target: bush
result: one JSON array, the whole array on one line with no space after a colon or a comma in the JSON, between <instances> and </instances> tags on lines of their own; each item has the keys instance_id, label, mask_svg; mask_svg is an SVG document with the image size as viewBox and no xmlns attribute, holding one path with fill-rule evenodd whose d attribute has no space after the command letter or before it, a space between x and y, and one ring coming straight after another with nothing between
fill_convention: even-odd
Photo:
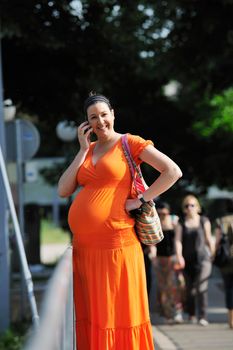
<instances>
[{"instance_id":1,"label":"bush","mask_svg":"<svg viewBox=\"0 0 233 350\"><path fill-rule=\"evenodd\" d=\"M23 346L25 343L27 334L29 329L31 325L26 321L16 323L12 324L10 328L4 333L0 335L0 350L21 350Z\"/></svg>"},{"instance_id":2,"label":"bush","mask_svg":"<svg viewBox=\"0 0 233 350\"><path fill-rule=\"evenodd\" d=\"M22 348L24 341L25 336L16 333L12 330L7 330L0 338L0 350L18 350L22 349Z\"/></svg>"}]
</instances>

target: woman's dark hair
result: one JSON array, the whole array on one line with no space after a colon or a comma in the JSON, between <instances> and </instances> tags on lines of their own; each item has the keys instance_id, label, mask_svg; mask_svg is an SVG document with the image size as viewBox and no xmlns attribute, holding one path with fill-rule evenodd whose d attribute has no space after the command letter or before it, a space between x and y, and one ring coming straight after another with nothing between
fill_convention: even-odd
<instances>
[{"instance_id":1,"label":"woman's dark hair","mask_svg":"<svg viewBox=\"0 0 233 350\"><path fill-rule=\"evenodd\" d=\"M90 92L88 98L85 100L84 105L84 111L87 115L87 111L88 107L99 102L103 102L107 104L110 110L112 109L111 104L108 98L101 94L97 94L97 93Z\"/></svg>"},{"instance_id":2,"label":"woman's dark hair","mask_svg":"<svg viewBox=\"0 0 233 350\"><path fill-rule=\"evenodd\" d=\"M170 205L166 202L158 201L160 202L156 202L156 209L167 209L170 213Z\"/></svg>"},{"instance_id":3,"label":"woman's dark hair","mask_svg":"<svg viewBox=\"0 0 233 350\"><path fill-rule=\"evenodd\" d=\"M227 214L233 214L233 200L229 198L229 199L226 200L226 210Z\"/></svg>"}]
</instances>

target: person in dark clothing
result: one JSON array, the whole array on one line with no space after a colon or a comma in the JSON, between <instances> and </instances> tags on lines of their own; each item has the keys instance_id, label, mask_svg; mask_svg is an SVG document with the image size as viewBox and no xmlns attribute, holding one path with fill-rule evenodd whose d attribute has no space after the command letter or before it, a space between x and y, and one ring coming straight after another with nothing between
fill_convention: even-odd
<instances>
[{"instance_id":1,"label":"person in dark clothing","mask_svg":"<svg viewBox=\"0 0 233 350\"><path fill-rule=\"evenodd\" d=\"M175 227L177 225L178 217L170 213L170 207L168 203L164 202L159 202L156 204L158 215L159 215L163 232L164 238L156 247L157 253L156 251L155 267L157 282L157 299L161 315L165 317L166 323L170 324L173 323L179 323L183 322L182 311L181 290L183 287L183 279L182 272L175 269L176 262L175 259L175 249L174 245ZM181 272L181 275L178 273Z\"/></svg>"},{"instance_id":2,"label":"person in dark clothing","mask_svg":"<svg viewBox=\"0 0 233 350\"><path fill-rule=\"evenodd\" d=\"M230 328L233 329L233 208L231 213L227 214L224 216L216 220L215 237L216 235L216 251L220 243L222 236L225 236L225 238L228 242L228 251L229 257L227 262L220 268L224 284L225 300L226 307L228 310L228 323Z\"/></svg>"},{"instance_id":3,"label":"person in dark clothing","mask_svg":"<svg viewBox=\"0 0 233 350\"><path fill-rule=\"evenodd\" d=\"M142 244L141 243L144 257L145 268L146 272L146 281L147 287L148 301L149 299L151 288L152 283L151 282L151 269L152 267L150 255L151 251L151 247Z\"/></svg>"},{"instance_id":4,"label":"person in dark clothing","mask_svg":"<svg viewBox=\"0 0 233 350\"><path fill-rule=\"evenodd\" d=\"M184 273L186 288L186 310L189 316L190 323L196 323L196 312L197 310L198 323L203 326L207 326L208 324L207 318L208 290L208 278L210 277L212 264L211 263L211 256L213 255L214 249L211 233L211 225L209 219L201 215L201 208L198 199L193 195L188 195L184 197L182 204L182 208L184 216L179 222L176 228L176 234L175 238L177 262L184 267Z\"/></svg>"}]
</instances>

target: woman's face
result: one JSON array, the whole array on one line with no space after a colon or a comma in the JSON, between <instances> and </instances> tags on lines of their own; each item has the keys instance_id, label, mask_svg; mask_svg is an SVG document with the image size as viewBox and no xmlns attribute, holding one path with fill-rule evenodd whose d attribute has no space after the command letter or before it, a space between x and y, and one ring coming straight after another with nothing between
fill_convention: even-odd
<instances>
[{"instance_id":1,"label":"woman's face","mask_svg":"<svg viewBox=\"0 0 233 350\"><path fill-rule=\"evenodd\" d=\"M157 211L159 216L161 220L163 220L168 217L168 216L170 213L168 209L166 208L157 208Z\"/></svg>"},{"instance_id":2,"label":"woman's face","mask_svg":"<svg viewBox=\"0 0 233 350\"><path fill-rule=\"evenodd\" d=\"M183 207L183 212L187 215L191 215L199 213L200 209L198 204L196 200L194 200L196 199L191 197L184 200Z\"/></svg>"},{"instance_id":3,"label":"woman's face","mask_svg":"<svg viewBox=\"0 0 233 350\"><path fill-rule=\"evenodd\" d=\"M107 136L109 133L113 131L114 123L114 111L109 109L109 106L104 102L98 102L88 107L87 111L87 115L88 121L90 125L93 129L93 131L97 136L99 138Z\"/></svg>"}]
</instances>

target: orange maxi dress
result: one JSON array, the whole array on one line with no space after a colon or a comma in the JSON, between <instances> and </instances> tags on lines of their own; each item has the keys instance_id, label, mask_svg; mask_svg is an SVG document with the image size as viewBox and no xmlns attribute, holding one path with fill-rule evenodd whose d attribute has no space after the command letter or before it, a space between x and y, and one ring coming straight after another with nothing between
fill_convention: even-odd
<instances>
[{"instance_id":1,"label":"orange maxi dress","mask_svg":"<svg viewBox=\"0 0 233 350\"><path fill-rule=\"evenodd\" d=\"M116 144L102 157L98 161L94 166L92 162L92 154L95 143L92 143L84 162L77 173L78 184L82 186L70 208L68 218L73 237L74 298L75 302L76 324L76 341L78 350L154 350L149 313L144 262L142 250L134 230L134 220L125 211L125 201L130 196L131 182L131 177L128 165L123 152L121 140L118 140ZM153 142L145 140L138 136L128 134L128 140L132 155L136 162L140 162L138 157L143 149Z\"/></svg>"}]
</instances>

